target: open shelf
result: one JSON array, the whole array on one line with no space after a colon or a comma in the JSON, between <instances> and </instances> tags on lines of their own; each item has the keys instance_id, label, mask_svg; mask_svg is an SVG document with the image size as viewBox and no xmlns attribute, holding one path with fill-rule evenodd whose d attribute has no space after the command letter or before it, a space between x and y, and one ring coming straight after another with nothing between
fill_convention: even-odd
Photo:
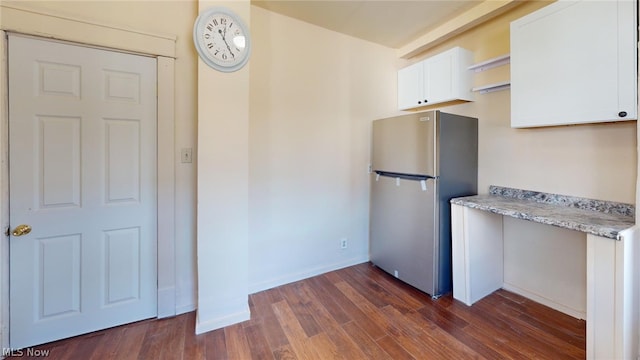
<instances>
[{"instance_id":1,"label":"open shelf","mask_svg":"<svg viewBox=\"0 0 640 360\"><path fill-rule=\"evenodd\" d=\"M468 70L472 70L475 72L480 72L496 67L508 64L510 63L510 54L506 54L501 56L497 57L478 63L472 65L468 67Z\"/></svg>"},{"instance_id":2,"label":"open shelf","mask_svg":"<svg viewBox=\"0 0 640 360\"><path fill-rule=\"evenodd\" d=\"M482 94L496 91L505 90L510 88L510 81L504 81L506 82L502 82L490 84L478 87L472 88L473 93L474 92L478 92Z\"/></svg>"}]
</instances>

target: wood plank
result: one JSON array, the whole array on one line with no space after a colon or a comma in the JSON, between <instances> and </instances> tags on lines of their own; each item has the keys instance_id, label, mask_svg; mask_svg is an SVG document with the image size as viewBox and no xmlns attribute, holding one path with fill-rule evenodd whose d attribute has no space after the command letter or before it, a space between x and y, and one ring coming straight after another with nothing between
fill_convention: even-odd
<instances>
[{"instance_id":1,"label":"wood plank","mask_svg":"<svg viewBox=\"0 0 640 360\"><path fill-rule=\"evenodd\" d=\"M391 301L387 299L388 294L383 292L379 285L371 279L360 275L355 269L349 268L338 270L337 274L341 276L343 280L364 296L370 302L375 306L379 308L385 307L391 303Z\"/></svg>"},{"instance_id":2,"label":"wood plank","mask_svg":"<svg viewBox=\"0 0 640 360\"><path fill-rule=\"evenodd\" d=\"M269 360L274 359L274 356L265 335L262 324L255 324L253 325L244 327L245 332L250 348L250 352L252 360Z\"/></svg>"},{"instance_id":3,"label":"wood plank","mask_svg":"<svg viewBox=\"0 0 640 360\"><path fill-rule=\"evenodd\" d=\"M205 358L208 360L212 359L215 360L225 360L229 359L227 350L225 334L223 329L217 329L203 334L205 345Z\"/></svg>"},{"instance_id":4,"label":"wood plank","mask_svg":"<svg viewBox=\"0 0 640 360\"><path fill-rule=\"evenodd\" d=\"M291 298L293 301L305 303L309 307L309 311L314 314L314 317L324 333L328 334L328 338L332 341L342 358L353 359L365 358L365 354L358 348L357 344L353 342L341 326L335 320L327 310L316 301L314 301L315 297L315 293L304 283L299 286L295 292L288 293L287 298Z\"/></svg>"},{"instance_id":5,"label":"wood plank","mask_svg":"<svg viewBox=\"0 0 640 360\"><path fill-rule=\"evenodd\" d=\"M255 312L251 313L252 322L257 321L261 323L265 337L271 349L276 349L289 344L289 342L272 308L273 301L275 297L271 296L270 297L266 291L250 295L255 307ZM282 297L278 296L276 301L282 301Z\"/></svg>"},{"instance_id":6,"label":"wood plank","mask_svg":"<svg viewBox=\"0 0 640 360\"><path fill-rule=\"evenodd\" d=\"M344 308L340 306L338 302L333 296L332 291L337 291L331 282L324 276L318 276L305 280L314 293L316 301L318 301L331 315L337 323L342 324L352 321L352 317L348 315Z\"/></svg>"},{"instance_id":7,"label":"wood plank","mask_svg":"<svg viewBox=\"0 0 640 360\"><path fill-rule=\"evenodd\" d=\"M367 335L356 323L352 321L346 324L342 325L342 327L346 333L360 349L364 353L364 358L369 359L394 359L389 354L384 351L382 347Z\"/></svg>"},{"instance_id":8,"label":"wood plank","mask_svg":"<svg viewBox=\"0 0 640 360\"><path fill-rule=\"evenodd\" d=\"M299 296L299 294L302 290L302 283L299 282L283 286L280 288L281 293L288 303L305 332L308 338L310 338L320 333L322 329L314 317L313 310L310 305L312 299L304 299Z\"/></svg>"},{"instance_id":9,"label":"wood plank","mask_svg":"<svg viewBox=\"0 0 640 360\"><path fill-rule=\"evenodd\" d=\"M339 269L338 271L334 271L326 273L322 275L321 276L325 278L331 282L331 283L335 283L340 282L344 280L338 273Z\"/></svg>"},{"instance_id":10,"label":"wood plank","mask_svg":"<svg viewBox=\"0 0 640 360\"><path fill-rule=\"evenodd\" d=\"M334 282L331 285L323 288L336 302L349 315L351 320L358 322L359 326L373 339L376 340L386 335L386 331L382 328L366 314L361 309L358 305L353 303L345 294L336 287ZM340 283L345 283L342 279Z\"/></svg>"},{"instance_id":11,"label":"wood plank","mask_svg":"<svg viewBox=\"0 0 640 360\"><path fill-rule=\"evenodd\" d=\"M388 325L383 316L378 310L378 308L367 300L364 296L362 296L346 282L343 281L335 284L336 286L348 300L348 303L358 311L349 310L350 313L363 315L357 316L354 320L372 339L376 340L388 335ZM367 329L375 329L373 332Z\"/></svg>"},{"instance_id":12,"label":"wood plank","mask_svg":"<svg viewBox=\"0 0 640 360\"><path fill-rule=\"evenodd\" d=\"M168 319L158 319L158 320L151 322L143 340L141 345L139 354L143 355L146 357L156 359L160 359L165 348L164 349L165 342L169 340L169 334L171 321Z\"/></svg>"},{"instance_id":13,"label":"wood plank","mask_svg":"<svg viewBox=\"0 0 640 360\"><path fill-rule=\"evenodd\" d=\"M127 360L130 359L137 359L144 339L149 328L152 322L148 321L140 323L136 323L124 326L122 336L122 341L119 342L117 352L119 359Z\"/></svg>"},{"instance_id":14,"label":"wood plank","mask_svg":"<svg viewBox=\"0 0 640 360\"><path fill-rule=\"evenodd\" d=\"M183 334L184 342L183 354L182 359L187 360L193 359L194 360L202 360L206 358L206 353L205 334L195 335L196 317L196 312L192 312L187 314L186 315L186 322Z\"/></svg>"},{"instance_id":15,"label":"wood plank","mask_svg":"<svg viewBox=\"0 0 640 360\"><path fill-rule=\"evenodd\" d=\"M228 358L233 359L251 359L251 350L243 328L242 324L236 324L224 328L224 329Z\"/></svg>"},{"instance_id":16,"label":"wood plank","mask_svg":"<svg viewBox=\"0 0 640 360\"><path fill-rule=\"evenodd\" d=\"M90 334L83 337L83 341L72 343L74 344L66 349L66 356L61 357L61 359L70 360L76 359L80 358L85 359L91 358L97 345L104 339L105 335L106 334L102 331Z\"/></svg>"},{"instance_id":17,"label":"wood plank","mask_svg":"<svg viewBox=\"0 0 640 360\"><path fill-rule=\"evenodd\" d=\"M376 341L379 346L387 353L388 353L391 358L395 360L411 360L415 358L410 354L397 342L393 336L386 336Z\"/></svg>"},{"instance_id":18,"label":"wood plank","mask_svg":"<svg viewBox=\"0 0 640 360\"><path fill-rule=\"evenodd\" d=\"M277 348L273 351L274 357L277 360L297 360L298 358L295 354L294 350L290 344L288 344Z\"/></svg>"},{"instance_id":19,"label":"wood plank","mask_svg":"<svg viewBox=\"0 0 640 360\"><path fill-rule=\"evenodd\" d=\"M272 306L275 314L279 321L283 330L287 337L295 354L298 359L317 359L318 355L308 338L304 330L298 321L293 311L285 300L283 300L273 304Z\"/></svg>"},{"instance_id":20,"label":"wood plank","mask_svg":"<svg viewBox=\"0 0 640 360\"><path fill-rule=\"evenodd\" d=\"M178 316L164 319L170 329L167 332L168 339L162 339L162 344L163 344L159 359L164 360L169 360L180 359L184 356L185 342L185 332L188 320L189 314L184 314Z\"/></svg>"},{"instance_id":21,"label":"wood plank","mask_svg":"<svg viewBox=\"0 0 640 360\"><path fill-rule=\"evenodd\" d=\"M329 338L327 334L323 332L313 336L310 339L311 344L318 355L318 359L332 359L349 358L342 355L339 351L335 345Z\"/></svg>"},{"instance_id":22,"label":"wood plank","mask_svg":"<svg viewBox=\"0 0 640 360\"><path fill-rule=\"evenodd\" d=\"M118 345L122 339L123 332L121 327L112 330L111 331L105 330L104 332L104 336L101 342L96 346L95 350L89 359L92 360L104 360L117 358L117 353Z\"/></svg>"}]
</instances>

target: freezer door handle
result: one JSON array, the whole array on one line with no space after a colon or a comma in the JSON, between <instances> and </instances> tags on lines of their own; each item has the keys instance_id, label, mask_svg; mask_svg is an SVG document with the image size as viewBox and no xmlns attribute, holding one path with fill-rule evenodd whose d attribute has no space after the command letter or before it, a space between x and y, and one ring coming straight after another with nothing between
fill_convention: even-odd
<instances>
[{"instance_id":1,"label":"freezer door handle","mask_svg":"<svg viewBox=\"0 0 640 360\"><path fill-rule=\"evenodd\" d=\"M374 170L376 171L374 171L377 176L382 176L394 178L398 178L406 180L419 181L425 181L431 179L437 179L437 177L428 175L424 175L408 174L393 172Z\"/></svg>"}]
</instances>

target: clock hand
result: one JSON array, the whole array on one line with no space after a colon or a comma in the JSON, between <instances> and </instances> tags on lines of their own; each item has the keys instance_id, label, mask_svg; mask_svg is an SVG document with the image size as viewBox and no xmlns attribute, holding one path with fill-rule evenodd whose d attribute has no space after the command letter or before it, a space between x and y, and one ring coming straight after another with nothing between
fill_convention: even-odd
<instances>
[{"instance_id":1,"label":"clock hand","mask_svg":"<svg viewBox=\"0 0 640 360\"><path fill-rule=\"evenodd\" d=\"M229 52L232 56L234 59L235 57L235 56L232 51L229 45L226 40L225 33L226 35L226 26L224 29L224 33L221 29L218 29L218 31L226 45Z\"/></svg>"}]
</instances>

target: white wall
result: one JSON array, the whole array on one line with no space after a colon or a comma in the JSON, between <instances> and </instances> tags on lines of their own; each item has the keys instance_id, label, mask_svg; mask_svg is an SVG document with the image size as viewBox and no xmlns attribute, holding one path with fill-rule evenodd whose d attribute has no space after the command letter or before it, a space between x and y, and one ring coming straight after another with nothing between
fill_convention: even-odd
<instances>
[{"instance_id":1,"label":"white wall","mask_svg":"<svg viewBox=\"0 0 640 360\"><path fill-rule=\"evenodd\" d=\"M577 318L586 319L587 299L587 241L584 233L532 222L519 220L509 217L503 217L504 253L504 288L519 293L571 315ZM527 256L519 256L522 252Z\"/></svg>"},{"instance_id":2,"label":"white wall","mask_svg":"<svg viewBox=\"0 0 640 360\"><path fill-rule=\"evenodd\" d=\"M368 173L370 121L396 112L396 57L392 50L304 23L254 6L251 10L252 32L254 37L250 83L249 176L250 202L249 233L249 278L250 292L254 292L328 271L368 260L368 213L369 177ZM340 249L341 238L348 238L348 249Z\"/></svg>"},{"instance_id":3,"label":"white wall","mask_svg":"<svg viewBox=\"0 0 640 360\"><path fill-rule=\"evenodd\" d=\"M247 284L248 280L248 142L250 66L246 66L236 72L226 73L215 71L199 59L198 64L198 215L197 228L198 310L196 324L196 334L249 319L249 312ZM220 2L199 1L200 12L212 6L226 6L243 18L250 25L250 6L248 1Z\"/></svg>"}]
</instances>

